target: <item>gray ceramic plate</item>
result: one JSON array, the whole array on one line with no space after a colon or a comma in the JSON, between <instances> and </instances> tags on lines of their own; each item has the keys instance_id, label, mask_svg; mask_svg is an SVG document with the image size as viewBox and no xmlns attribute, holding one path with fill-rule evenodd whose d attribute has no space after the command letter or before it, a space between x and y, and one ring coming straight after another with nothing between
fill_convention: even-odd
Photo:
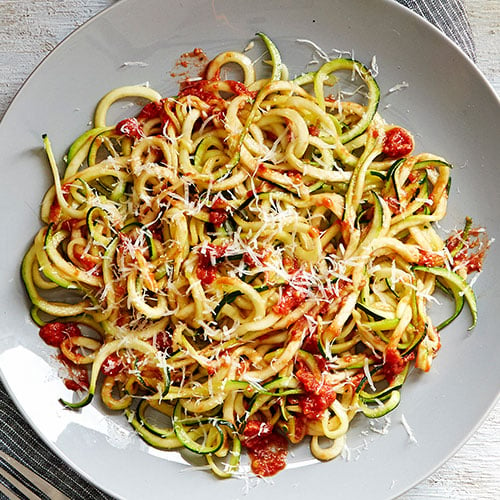
<instances>
[{"instance_id":1,"label":"gray ceramic plate","mask_svg":"<svg viewBox=\"0 0 500 500\"><path fill-rule=\"evenodd\" d=\"M190 498L202 492L208 498L302 498L329 495L358 498L366 494L372 499L395 497L431 473L464 442L497 398L500 378L498 319L500 288L499 245L492 245L484 269L475 286L479 301L479 324L473 333L466 332L470 319L467 313L443 333L443 347L430 374L412 374L399 408L392 415L386 436L373 431L382 429L387 422L375 422L375 430L361 417L357 418L348 438L349 454L332 462L322 464L310 459L307 445L298 447L290 458L289 468L270 481L216 480L208 473L190 468L179 453L163 453L147 447L132 432L122 416L110 416L97 402L80 412L63 411L56 400L65 393L48 349L43 346L28 315L28 306L19 274L20 260L39 225L38 204L51 179L41 147L40 133L49 133L59 159L73 138L87 127L95 104L106 91L117 86L147 81L164 94L173 94L177 86L168 74L180 54L201 46L210 57L225 49L243 49L258 30L267 33L277 42L292 73L301 73L312 56L312 47L296 39L310 39L325 49L349 50L368 65L376 54L385 118L416 132L418 150L439 153L455 165L446 228L460 226L466 214L487 227L492 238L498 233L500 216L498 161L500 156L498 136L499 101L480 73L467 58L435 29L394 2L386 0L231 1L161 0L123 0L85 25L58 47L33 74L11 105L0 126L0 150L2 154L0 212L1 222L0 363L3 379L20 408L43 439L72 466L103 489L123 498ZM404 414L419 444L412 443L402 423ZM389 94L389 89L404 81L409 87ZM126 116L131 110L118 108L117 115ZM125 61L148 65L124 65Z\"/></svg>"}]
</instances>

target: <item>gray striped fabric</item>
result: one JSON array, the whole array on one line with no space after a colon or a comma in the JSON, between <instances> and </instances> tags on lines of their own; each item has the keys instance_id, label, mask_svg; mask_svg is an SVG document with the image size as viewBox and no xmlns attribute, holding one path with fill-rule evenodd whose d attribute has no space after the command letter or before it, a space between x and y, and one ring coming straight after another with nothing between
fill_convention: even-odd
<instances>
[{"instance_id":1,"label":"gray striped fabric","mask_svg":"<svg viewBox=\"0 0 500 500\"><path fill-rule=\"evenodd\" d=\"M473 60L475 60L475 48L469 23L466 12L460 0L396 0L401 4L411 9L425 18L437 27L453 41Z\"/></svg>"},{"instance_id":2,"label":"gray striped fabric","mask_svg":"<svg viewBox=\"0 0 500 500\"><path fill-rule=\"evenodd\" d=\"M15 458L40 475L59 489L70 498L75 500L100 499L110 499L110 497L100 491L83 479L62 461L49 449L44 445L18 411L0 381L0 449ZM469 23L462 3L458 0L398 0L399 3L411 9L428 20L440 29L464 51L470 58L475 59L475 50ZM6 491L1 486L6 486L1 474L3 469L8 471L8 465L0 459L0 500L9 499L2 491Z\"/></svg>"}]
</instances>

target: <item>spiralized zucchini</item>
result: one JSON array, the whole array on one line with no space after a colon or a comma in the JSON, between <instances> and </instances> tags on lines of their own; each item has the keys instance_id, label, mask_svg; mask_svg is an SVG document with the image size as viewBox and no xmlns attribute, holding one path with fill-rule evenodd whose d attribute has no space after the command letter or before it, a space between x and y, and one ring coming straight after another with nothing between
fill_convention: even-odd
<instances>
[{"instance_id":1,"label":"spiralized zucchini","mask_svg":"<svg viewBox=\"0 0 500 500\"><path fill-rule=\"evenodd\" d=\"M356 60L334 59L316 71L291 80L273 41L260 35L271 56L270 78L256 79L252 61L243 53L227 51L210 62L204 80L185 82L177 96L163 98L152 89L131 86L112 90L97 106L94 126L71 145L64 174L60 178L48 137L43 138L55 180L41 204L42 226L23 262L23 275L32 306L32 315L39 326L78 323L84 333L67 337L60 348L71 362L90 369L88 395L79 401L62 403L76 409L89 403L97 390L109 409L126 410L130 423L150 445L167 449L183 447L207 457L207 465L218 475L226 478L238 470L242 442L252 451L249 422L262 424L268 435L279 433L295 444L310 436L312 454L321 460L330 460L342 452L350 422L358 411L375 418L395 408L411 361L426 372L440 347L439 332L426 310L437 283L458 301L454 318L467 300L476 322L475 294L465 280L467 271L455 269L454 257L432 225L445 217L451 166L437 155L413 152L414 142L409 132L386 122L377 111L380 90L369 70ZM117 99L139 97L151 100L138 116L110 126L107 111ZM359 81L362 96L357 102L340 99L337 89L342 72ZM243 69L244 82L223 79L228 62Z\"/></svg>"}]
</instances>

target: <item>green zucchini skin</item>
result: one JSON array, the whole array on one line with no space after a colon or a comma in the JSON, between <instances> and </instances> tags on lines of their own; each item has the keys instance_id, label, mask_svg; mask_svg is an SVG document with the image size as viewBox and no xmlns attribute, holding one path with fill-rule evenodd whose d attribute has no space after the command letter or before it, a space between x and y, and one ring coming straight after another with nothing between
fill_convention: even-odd
<instances>
[{"instance_id":1,"label":"green zucchini skin","mask_svg":"<svg viewBox=\"0 0 500 500\"><path fill-rule=\"evenodd\" d=\"M454 314L447 320L439 325L440 330L449 324L456 318L463 308L463 298L467 302L472 318L472 323L468 330L474 329L477 324L478 316L477 301L472 287L460 276L456 273L448 269L439 267L413 266L413 270L417 272L421 272L433 274L440 279L444 280L451 290L456 302L456 308Z\"/></svg>"},{"instance_id":2,"label":"green zucchini skin","mask_svg":"<svg viewBox=\"0 0 500 500\"><path fill-rule=\"evenodd\" d=\"M321 105L323 99L322 95L318 96L316 81L322 85L325 80L333 73L344 70L356 72L363 80L367 88L368 96L368 101L366 111L357 124L340 135L340 141L345 144L351 141L360 135L367 129L374 117L377 111L380 100L380 89L375 79L364 65L358 61L351 59L339 58L326 63L319 69L314 78L316 95Z\"/></svg>"}]
</instances>

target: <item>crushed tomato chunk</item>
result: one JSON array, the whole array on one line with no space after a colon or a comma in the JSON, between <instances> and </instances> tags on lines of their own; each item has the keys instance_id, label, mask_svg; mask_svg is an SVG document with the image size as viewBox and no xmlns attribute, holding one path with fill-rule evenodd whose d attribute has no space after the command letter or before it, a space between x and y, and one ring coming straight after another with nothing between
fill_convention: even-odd
<instances>
[{"instance_id":1,"label":"crushed tomato chunk","mask_svg":"<svg viewBox=\"0 0 500 500\"><path fill-rule=\"evenodd\" d=\"M273 476L285 468L288 449L288 442L286 437L279 433L268 423L254 420L247 423L244 429L242 443L247 449L251 462L252 471L257 475L263 477Z\"/></svg>"}]
</instances>

